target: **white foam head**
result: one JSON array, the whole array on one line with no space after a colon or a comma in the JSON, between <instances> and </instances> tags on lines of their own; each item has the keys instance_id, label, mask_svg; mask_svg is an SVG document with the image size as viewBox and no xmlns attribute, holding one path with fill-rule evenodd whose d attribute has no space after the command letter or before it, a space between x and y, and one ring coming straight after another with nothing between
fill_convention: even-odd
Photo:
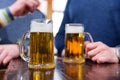
<instances>
[{"instance_id":1,"label":"white foam head","mask_svg":"<svg viewBox=\"0 0 120 80\"><path fill-rule=\"evenodd\" d=\"M53 25L51 20L43 19L35 19L31 21L30 30L30 32L53 32Z\"/></svg>"},{"instance_id":2,"label":"white foam head","mask_svg":"<svg viewBox=\"0 0 120 80\"><path fill-rule=\"evenodd\" d=\"M83 33L84 32L84 28L83 24L75 23L69 23L71 24L66 24L65 29L67 34L68 33Z\"/></svg>"}]
</instances>

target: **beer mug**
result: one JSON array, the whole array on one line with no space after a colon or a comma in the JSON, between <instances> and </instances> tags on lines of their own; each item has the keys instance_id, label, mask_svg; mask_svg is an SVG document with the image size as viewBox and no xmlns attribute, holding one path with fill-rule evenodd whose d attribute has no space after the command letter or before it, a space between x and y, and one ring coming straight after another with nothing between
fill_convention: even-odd
<instances>
[{"instance_id":1,"label":"beer mug","mask_svg":"<svg viewBox=\"0 0 120 80\"><path fill-rule=\"evenodd\" d=\"M76 23L72 23L70 24L66 24L65 29L65 54L63 60L64 62L69 63L84 63L85 62L85 58L84 54L85 56L84 43L84 36L87 35L90 42L93 42L92 35L91 37L90 33L86 32L84 32L84 28L83 24Z\"/></svg>"},{"instance_id":2,"label":"beer mug","mask_svg":"<svg viewBox=\"0 0 120 80\"><path fill-rule=\"evenodd\" d=\"M55 66L54 60L53 47L53 28L52 24L53 25L51 20L45 19L35 19L31 21L30 30L30 31L25 33L22 38L20 44L20 55L22 58L24 60L28 62L28 67L34 69L40 69L44 70L53 69Z\"/></svg>"}]
</instances>

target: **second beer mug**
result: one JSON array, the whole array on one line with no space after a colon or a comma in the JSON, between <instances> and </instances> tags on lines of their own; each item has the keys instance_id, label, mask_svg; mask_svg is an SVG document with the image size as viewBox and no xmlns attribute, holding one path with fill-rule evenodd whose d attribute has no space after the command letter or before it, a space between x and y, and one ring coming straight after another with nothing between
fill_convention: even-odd
<instances>
[{"instance_id":1,"label":"second beer mug","mask_svg":"<svg viewBox=\"0 0 120 80\"><path fill-rule=\"evenodd\" d=\"M85 56L84 58L85 53L84 46L84 36L87 35L88 35L89 41L92 42L93 42L93 40L91 36L88 32L84 32L84 26L81 24L72 23L70 24L66 24L65 29L65 40L66 38L65 43L66 41L65 46L65 55L63 61L67 63L84 63L85 61Z\"/></svg>"},{"instance_id":2,"label":"second beer mug","mask_svg":"<svg viewBox=\"0 0 120 80\"><path fill-rule=\"evenodd\" d=\"M55 66L54 60L53 47L53 29L52 22L51 20L43 19L35 19L31 21L30 30L31 31L27 32L24 34L20 43L20 55L22 58L23 59L28 62L28 67L34 69L40 69L44 70L53 69Z\"/></svg>"}]
</instances>

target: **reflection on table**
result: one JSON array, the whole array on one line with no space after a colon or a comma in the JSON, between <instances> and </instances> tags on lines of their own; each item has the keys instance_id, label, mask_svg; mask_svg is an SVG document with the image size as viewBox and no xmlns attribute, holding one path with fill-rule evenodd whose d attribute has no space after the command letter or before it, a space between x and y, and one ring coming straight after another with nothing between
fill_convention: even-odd
<instances>
[{"instance_id":1,"label":"reflection on table","mask_svg":"<svg viewBox=\"0 0 120 80\"><path fill-rule=\"evenodd\" d=\"M20 59L15 59L11 61L6 69L1 68L0 71L0 80L120 80L120 64L107 64L109 63L99 64L95 63L90 60L86 59L86 62L83 64L70 64L64 63L62 62L62 58L56 58L56 65L55 69L51 70L44 71L28 69L27 63Z\"/></svg>"}]
</instances>

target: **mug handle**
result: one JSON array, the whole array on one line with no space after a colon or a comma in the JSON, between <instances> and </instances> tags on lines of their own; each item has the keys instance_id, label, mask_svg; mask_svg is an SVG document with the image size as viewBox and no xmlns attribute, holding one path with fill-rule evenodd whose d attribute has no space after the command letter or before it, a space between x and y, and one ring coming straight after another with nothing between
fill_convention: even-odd
<instances>
[{"instance_id":1,"label":"mug handle","mask_svg":"<svg viewBox=\"0 0 120 80\"><path fill-rule=\"evenodd\" d=\"M24 61L29 62L29 54L30 50L29 52L30 48L29 50L30 46L29 48L30 40L29 42L30 36L30 32L28 31L29 32L25 32L23 35L21 40L20 41L19 46L20 56Z\"/></svg>"},{"instance_id":2,"label":"mug handle","mask_svg":"<svg viewBox=\"0 0 120 80\"><path fill-rule=\"evenodd\" d=\"M88 41L92 42L90 43L94 42L93 38L89 32L84 32L85 36L87 35L88 37ZM85 49L85 58L88 58L86 54L87 49L86 51Z\"/></svg>"},{"instance_id":3,"label":"mug handle","mask_svg":"<svg viewBox=\"0 0 120 80\"><path fill-rule=\"evenodd\" d=\"M90 42L94 42L93 38L89 32L84 32L85 35L88 35L88 38Z\"/></svg>"}]
</instances>

